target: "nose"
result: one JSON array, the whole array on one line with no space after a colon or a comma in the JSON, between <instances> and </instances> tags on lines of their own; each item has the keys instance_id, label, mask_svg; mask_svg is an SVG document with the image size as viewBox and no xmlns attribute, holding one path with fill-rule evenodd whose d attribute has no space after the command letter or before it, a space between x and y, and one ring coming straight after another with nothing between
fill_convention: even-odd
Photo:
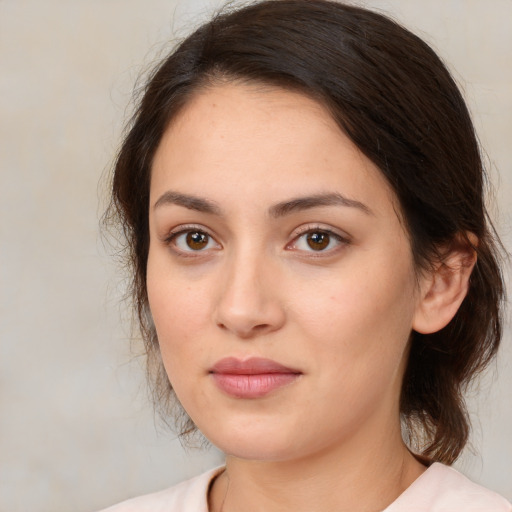
<instances>
[{"instance_id":1,"label":"nose","mask_svg":"<svg viewBox=\"0 0 512 512\"><path fill-rule=\"evenodd\" d=\"M230 261L229 268L224 271L216 305L214 309L214 320L218 327L232 333L242 339L249 339L276 331L282 327L285 322L285 312L282 302L279 298L279 288L280 284L276 277L277 272L273 272L269 263L257 258L239 258L235 261Z\"/></svg>"}]
</instances>

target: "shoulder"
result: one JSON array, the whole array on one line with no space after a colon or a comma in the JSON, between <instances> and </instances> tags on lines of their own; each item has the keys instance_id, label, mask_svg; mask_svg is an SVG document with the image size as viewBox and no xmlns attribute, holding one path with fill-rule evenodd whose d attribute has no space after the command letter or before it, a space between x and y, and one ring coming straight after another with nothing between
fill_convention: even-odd
<instances>
[{"instance_id":1,"label":"shoulder","mask_svg":"<svg viewBox=\"0 0 512 512\"><path fill-rule=\"evenodd\" d=\"M216 468L172 487L159 492L133 498L103 510L102 512L208 512L207 498L207 494L210 483L215 477L223 471L223 468Z\"/></svg>"},{"instance_id":2,"label":"shoulder","mask_svg":"<svg viewBox=\"0 0 512 512\"><path fill-rule=\"evenodd\" d=\"M396 501L387 508L384 512L409 512L413 509L418 512L512 512L512 504L500 495L473 482L453 468L436 462L426 470Z\"/></svg>"}]
</instances>

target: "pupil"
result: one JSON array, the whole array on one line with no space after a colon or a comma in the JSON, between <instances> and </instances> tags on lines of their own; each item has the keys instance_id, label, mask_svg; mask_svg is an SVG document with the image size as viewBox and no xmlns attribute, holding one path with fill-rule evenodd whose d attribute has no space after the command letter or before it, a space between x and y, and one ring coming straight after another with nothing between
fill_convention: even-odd
<instances>
[{"instance_id":1,"label":"pupil","mask_svg":"<svg viewBox=\"0 0 512 512\"><path fill-rule=\"evenodd\" d=\"M203 248L207 245L208 241L208 237L205 233L197 232L191 232L187 234L186 240L187 244L191 249L195 250L199 250Z\"/></svg>"},{"instance_id":2,"label":"pupil","mask_svg":"<svg viewBox=\"0 0 512 512\"><path fill-rule=\"evenodd\" d=\"M308 245L314 250L320 250L324 249L328 246L330 239L327 233L316 232L308 235L307 240Z\"/></svg>"}]
</instances>

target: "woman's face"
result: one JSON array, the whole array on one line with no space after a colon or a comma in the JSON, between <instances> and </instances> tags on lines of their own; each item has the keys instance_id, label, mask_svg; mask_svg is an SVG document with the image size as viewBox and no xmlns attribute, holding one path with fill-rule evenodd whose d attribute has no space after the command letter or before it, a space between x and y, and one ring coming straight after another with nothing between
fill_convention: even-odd
<instances>
[{"instance_id":1,"label":"woman's face","mask_svg":"<svg viewBox=\"0 0 512 512\"><path fill-rule=\"evenodd\" d=\"M396 198L380 172L339 129L323 107L303 95L275 88L233 84L206 89L195 96L166 131L154 159L150 196L150 243L147 278L149 301L159 340L163 362L179 400L201 431L222 450L242 458L266 460L291 459L339 446L397 428L399 420L398 403L409 338L419 298L410 245L400 220Z\"/></svg>"}]
</instances>

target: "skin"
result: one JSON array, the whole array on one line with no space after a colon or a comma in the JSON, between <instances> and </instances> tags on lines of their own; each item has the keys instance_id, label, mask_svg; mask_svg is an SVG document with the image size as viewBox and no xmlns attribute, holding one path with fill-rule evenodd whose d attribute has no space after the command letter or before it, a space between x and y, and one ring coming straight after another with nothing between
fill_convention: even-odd
<instances>
[{"instance_id":1,"label":"skin","mask_svg":"<svg viewBox=\"0 0 512 512\"><path fill-rule=\"evenodd\" d=\"M384 509L426 469L406 449L400 434L399 397L411 330L417 325L425 332L436 328L435 308L443 305L446 318L453 316L439 296L451 289L450 278L417 275L396 198L380 172L340 130L322 105L302 95L284 90L253 85L225 84L199 91L167 128L154 158L150 195L150 245L147 272L147 290L165 367L180 402L205 436L226 454L226 471L216 479L210 494L210 511L375 511ZM301 371L297 380L259 399L241 399L226 395L214 383L210 370L219 359L232 356L242 360L261 356ZM336 193L357 204L300 205L278 212L277 206L297 198ZM320 233L329 241L324 249L308 245L307 233ZM205 246L187 245L187 238L199 232Z\"/></svg>"}]
</instances>

